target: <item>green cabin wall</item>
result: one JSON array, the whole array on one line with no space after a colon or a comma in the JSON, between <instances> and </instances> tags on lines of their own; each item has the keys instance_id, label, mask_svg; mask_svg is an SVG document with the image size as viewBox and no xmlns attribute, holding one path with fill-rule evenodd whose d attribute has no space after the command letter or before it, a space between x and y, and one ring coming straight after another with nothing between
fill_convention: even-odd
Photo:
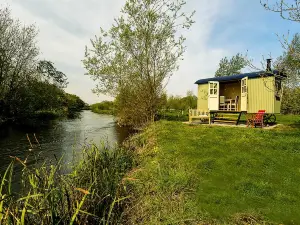
<instances>
[{"instance_id":1,"label":"green cabin wall","mask_svg":"<svg viewBox=\"0 0 300 225\"><path fill-rule=\"evenodd\" d=\"M248 107L247 112L250 113L255 113L259 110L266 110L266 113L277 113L275 110L275 102L274 85L274 81L275 83L274 77L266 77L262 78L248 79Z\"/></svg>"},{"instance_id":2,"label":"green cabin wall","mask_svg":"<svg viewBox=\"0 0 300 225\"><path fill-rule=\"evenodd\" d=\"M201 111L206 111L204 112L208 111L208 84L202 84L198 85L198 96L197 105L197 109Z\"/></svg>"},{"instance_id":3,"label":"green cabin wall","mask_svg":"<svg viewBox=\"0 0 300 225\"><path fill-rule=\"evenodd\" d=\"M281 101L277 101L275 98L275 106L274 113L279 114L281 111Z\"/></svg>"},{"instance_id":4,"label":"green cabin wall","mask_svg":"<svg viewBox=\"0 0 300 225\"><path fill-rule=\"evenodd\" d=\"M275 77L266 77L264 78L257 78L248 80L248 102L247 113L255 113L259 110L263 109L266 110L266 113L280 113L281 107L281 101L276 101L274 90L275 91L274 83L275 84ZM230 83L220 83L220 96L226 96L226 98L235 98L236 95L240 97L238 106L238 110L240 110L241 92L241 81ZM201 111L208 111L208 84L199 84L198 87L198 94L197 109Z\"/></svg>"}]
</instances>

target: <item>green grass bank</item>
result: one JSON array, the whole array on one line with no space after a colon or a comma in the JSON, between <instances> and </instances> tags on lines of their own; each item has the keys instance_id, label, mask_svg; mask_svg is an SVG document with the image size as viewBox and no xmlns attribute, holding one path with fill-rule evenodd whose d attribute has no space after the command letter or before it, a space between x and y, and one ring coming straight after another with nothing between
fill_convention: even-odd
<instances>
[{"instance_id":1,"label":"green grass bank","mask_svg":"<svg viewBox=\"0 0 300 225\"><path fill-rule=\"evenodd\" d=\"M300 224L299 210L300 206L300 116L278 116L278 122L285 125L270 130L230 127L220 127L204 125L196 126L185 125L180 122L160 121L152 125L142 133L134 137L132 141L136 143L140 166L131 172L128 176L131 180L133 200L132 207L128 209L130 223L137 224Z\"/></svg>"}]
</instances>

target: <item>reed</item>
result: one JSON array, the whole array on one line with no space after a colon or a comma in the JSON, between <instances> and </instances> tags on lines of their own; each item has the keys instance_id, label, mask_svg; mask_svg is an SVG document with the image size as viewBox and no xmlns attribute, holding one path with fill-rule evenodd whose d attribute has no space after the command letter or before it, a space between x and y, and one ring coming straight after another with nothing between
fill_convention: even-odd
<instances>
[{"instance_id":1,"label":"reed","mask_svg":"<svg viewBox=\"0 0 300 225\"><path fill-rule=\"evenodd\" d=\"M16 157L12 157L13 159L11 163L1 177L0 196L0 224L108 224L117 224L121 222L124 208L127 203L127 196L125 187L122 181L123 177L133 167L133 161L132 152L120 147L111 148L104 144L99 146L93 145L87 145L83 147L81 158L77 164L71 166L71 172L64 174L65 166L63 158L58 159L55 164L50 165L46 162L41 166L27 166L27 163ZM21 189L16 192L12 187L12 181L14 177L14 167L16 163L20 163L23 167L23 173L19 181L22 185Z\"/></svg>"}]
</instances>

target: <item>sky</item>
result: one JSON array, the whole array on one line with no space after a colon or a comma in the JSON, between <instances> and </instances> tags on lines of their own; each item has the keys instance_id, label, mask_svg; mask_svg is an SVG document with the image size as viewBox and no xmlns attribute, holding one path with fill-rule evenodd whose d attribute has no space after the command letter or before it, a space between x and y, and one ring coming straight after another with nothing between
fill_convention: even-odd
<instances>
[{"instance_id":1,"label":"sky","mask_svg":"<svg viewBox=\"0 0 300 225\"><path fill-rule=\"evenodd\" d=\"M244 53L248 52L248 56L253 60L254 64L261 68L262 58L271 55L275 60L283 51L276 35L286 35L290 32L290 38L299 28L299 23L283 20L279 14L267 11L261 6L259 0L188 0L183 9L187 12L197 11L194 17L196 22L191 29L185 32L187 50L184 55L184 59L180 64L180 69L174 73L169 82L167 88L167 94L184 96L188 90L192 90L196 95L197 86L193 83L198 79L212 77L217 69L221 58L230 57L239 52ZM8 6L11 10L13 18L17 18L25 24L34 24L39 28L38 42L41 52L40 58L52 61L59 70L65 73L68 77L69 84L66 91L79 96L86 102L90 104L106 100L113 100L109 96L93 94L91 90L97 85L89 76L85 75L85 70L82 63L84 56L85 46L89 46L91 39L100 34L100 27L108 30L116 17L120 16L120 11L126 0L0 0L0 7Z\"/></svg>"}]
</instances>

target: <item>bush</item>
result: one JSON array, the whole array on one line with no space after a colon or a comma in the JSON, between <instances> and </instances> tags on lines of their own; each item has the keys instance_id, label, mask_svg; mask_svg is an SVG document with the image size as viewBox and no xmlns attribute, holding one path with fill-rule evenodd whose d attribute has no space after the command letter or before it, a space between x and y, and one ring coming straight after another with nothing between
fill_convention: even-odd
<instances>
[{"instance_id":1,"label":"bush","mask_svg":"<svg viewBox=\"0 0 300 225\"><path fill-rule=\"evenodd\" d=\"M189 117L188 112L179 110L176 110L172 111L161 111L157 114L157 118L155 119L160 120L177 121L188 121L189 119Z\"/></svg>"},{"instance_id":2,"label":"bush","mask_svg":"<svg viewBox=\"0 0 300 225\"><path fill-rule=\"evenodd\" d=\"M114 102L110 101L102 101L104 102L96 103L91 105L90 108L92 111L92 112L100 114L108 114L113 115L115 110L115 106Z\"/></svg>"}]
</instances>

